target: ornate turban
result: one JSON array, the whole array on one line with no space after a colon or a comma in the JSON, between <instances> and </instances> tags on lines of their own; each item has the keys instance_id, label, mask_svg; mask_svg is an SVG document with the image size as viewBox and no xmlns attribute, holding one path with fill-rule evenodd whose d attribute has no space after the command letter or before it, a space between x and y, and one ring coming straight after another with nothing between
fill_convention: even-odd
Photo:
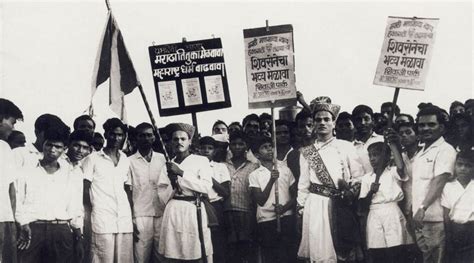
<instances>
[{"instance_id":1,"label":"ornate turban","mask_svg":"<svg viewBox=\"0 0 474 263\"><path fill-rule=\"evenodd\" d=\"M326 111L332 114L335 119L337 119L340 110L340 106L335 104L332 104L330 98L326 96L320 96L311 101L310 105L312 112L313 116L316 112L322 111Z\"/></svg>"}]
</instances>

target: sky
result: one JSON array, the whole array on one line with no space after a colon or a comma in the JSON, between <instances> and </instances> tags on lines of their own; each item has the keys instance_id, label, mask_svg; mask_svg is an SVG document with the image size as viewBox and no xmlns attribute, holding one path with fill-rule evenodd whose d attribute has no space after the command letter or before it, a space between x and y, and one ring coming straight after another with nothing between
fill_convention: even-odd
<instances>
[{"instance_id":1,"label":"sky","mask_svg":"<svg viewBox=\"0 0 474 263\"><path fill-rule=\"evenodd\" d=\"M402 112L416 114L418 103L428 101L447 109L453 100L463 101L473 97L472 2L382 1L373 2L351 1L312 2L306 1L280 1L276 2L236 1L215 2L195 1L110 1L112 9L156 120L160 127L175 121L191 123L191 114L168 117L159 117L148 50L148 46L180 42L184 36L189 41L218 37L222 39L232 108L197 113L199 131L204 135L210 135L213 122L219 118L227 122L240 121L249 113L270 112L270 109L249 110L246 90L243 29L265 26L265 19L271 25L292 24L294 31L296 88L303 93L308 102L318 96L328 96L346 112L359 104L367 104L379 112L381 103L392 100L394 88L372 85L382 44L388 16L440 18L437 33L424 91L401 90L398 101ZM33 125L36 118L43 113L56 114L72 127L73 120L85 111L90 102L92 73L101 35L105 27L107 11L104 1L0 1L0 97L10 99L20 107L26 119L15 127L27 135L27 141L34 141ZM129 124L136 125L149 119L138 89L125 97ZM108 83L100 86L93 100L98 126L114 115L108 108Z\"/></svg>"}]
</instances>

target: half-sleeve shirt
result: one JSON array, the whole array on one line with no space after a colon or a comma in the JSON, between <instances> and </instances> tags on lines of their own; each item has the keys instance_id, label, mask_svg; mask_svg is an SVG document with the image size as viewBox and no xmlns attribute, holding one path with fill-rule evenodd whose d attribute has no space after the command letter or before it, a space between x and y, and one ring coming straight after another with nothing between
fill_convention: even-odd
<instances>
[{"instance_id":1,"label":"half-sleeve shirt","mask_svg":"<svg viewBox=\"0 0 474 263\"><path fill-rule=\"evenodd\" d=\"M412 208L414 214L419 209L427 194L432 180L439 175L446 173L453 174L456 155L455 149L445 141L443 137L441 137L427 148L421 149L414 157L412 168L413 181L412 190ZM427 209L425 213L424 221L431 222L443 222L443 212L440 201L438 197Z\"/></svg>"},{"instance_id":2,"label":"half-sleeve shirt","mask_svg":"<svg viewBox=\"0 0 474 263\"><path fill-rule=\"evenodd\" d=\"M90 197L93 209L91 214L92 228L93 232L100 234L111 233L131 233L133 230L131 208L124 187L125 184L131 185L131 180L129 177L130 161L124 153L119 151L120 155L119 160L116 166L110 157L105 154L102 149L102 151L92 153L83 161L84 178L91 182L90 193Z\"/></svg>"},{"instance_id":3,"label":"half-sleeve shirt","mask_svg":"<svg viewBox=\"0 0 474 263\"><path fill-rule=\"evenodd\" d=\"M279 200L279 204L284 205L291 200L290 187L295 183L295 179L287 166L281 163L278 164L279 177L277 181L278 185ZM269 197L263 206L257 205L256 218L258 223L274 220L276 219L275 206L274 208L275 200L275 182L272 186ZM249 175L249 187L258 188L263 191L266 187L271 178L271 171L264 166L260 166ZM290 209L285 212L282 216L290 215L294 212Z\"/></svg>"}]
</instances>

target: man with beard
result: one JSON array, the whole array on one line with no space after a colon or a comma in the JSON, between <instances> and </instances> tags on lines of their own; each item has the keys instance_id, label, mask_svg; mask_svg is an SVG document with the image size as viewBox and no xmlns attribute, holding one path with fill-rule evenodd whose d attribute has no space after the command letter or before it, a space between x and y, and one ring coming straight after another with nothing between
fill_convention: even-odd
<instances>
[{"instance_id":1,"label":"man with beard","mask_svg":"<svg viewBox=\"0 0 474 263\"><path fill-rule=\"evenodd\" d=\"M340 107L331 103L328 97L318 97L313 105L314 113L315 132L317 136L315 143L300 149L301 155L300 159L301 175L299 179L297 200L298 206L297 210L302 217L302 237L298 253L299 257L308 259L312 262L328 262L351 261L357 260L357 248L361 245L360 235L354 215L349 207L355 196L349 188L348 183L351 178L357 178L363 176L363 170L359 162L354 146L349 142L336 139L333 134L334 122L337 117Z\"/></svg>"},{"instance_id":2,"label":"man with beard","mask_svg":"<svg viewBox=\"0 0 474 263\"><path fill-rule=\"evenodd\" d=\"M159 243L159 253L165 257L168 262L198 262L202 259L207 259L207 262L212 262L213 246L212 248L211 233L208 224L208 217L206 213L208 207L204 208L204 202L201 202L203 195L207 195L210 191L212 187L212 170L207 157L191 154L190 148L195 129L191 125L183 123L172 123L169 128L172 140L172 146L174 150L175 156L172 161L166 163L167 170L162 170L158 180L158 193L161 199L166 205L164 212Z\"/></svg>"},{"instance_id":3,"label":"man with beard","mask_svg":"<svg viewBox=\"0 0 474 263\"><path fill-rule=\"evenodd\" d=\"M424 262L443 262L445 251L445 234L443 218L443 210L440 203L440 198L443 188L448 180L453 177L454 166L456 155L455 149L444 140L443 135L445 131L445 120L442 112L437 106L429 106L421 109L417 115L417 121L418 133L421 140L424 144L423 148L415 155L412 166L413 180L413 186L412 193L413 197L412 210L414 214L413 220L416 233L417 243L423 254Z\"/></svg>"},{"instance_id":4,"label":"man with beard","mask_svg":"<svg viewBox=\"0 0 474 263\"><path fill-rule=\"evenodd\" d=\"M160 174L165 168L165 156L152 150L152 146L155 141L155 135L153 126L148 123L140 123L136 128L136 140L137 152L129 157L130 163L130 167L129 176L132 181L132 188L133 203L132 201L134 226L137 234L134 247L134 256L135 262L160 262L159 249L159 243L162 219L165 206L159 199L158 194L158 178Z\"/></svg>"},{"instance_id":5,"label":"man with beard","mask_svg":"<svg viewBox=\"0 0 474 263\"><path fill-rule=\"evenodd\" d=\"M374 124L373 115L373 110L369 106L363 105L358 105L353 109L352 114L352 120L354 124L356 130L355 135L354 145L356 149L363 166L364 170L363 174L372 173L373 169L370 163L367 149L369 145L375 142L383 142L383 136L378 135L373 132Z\"/></svg>"},{"instance_id":6,"label":"man with beard","mask_svg":"<svg viewBox=\"0 0 474 263\"><path fill-rule=\"evenodd\" d=\"M120 150L126 137L127 126L121 122L118 118L108 119L103 125L104 135L107 142L105 147L99 152L95 152L91 154L84 160L83 165L85 184L85 203L92 206L91 220L92 224L92 233L91 250L92 262L124 262L128 263L133 262L133 229L131 207L131 191L130 189L131 181L128 175L130 167L130 162L126 155Z\"/></svg>"},{"instance_id":7,"label":"man with beard","mask_svg":"<svg viewBox=\"0 0 474 263\"><path fill-rule=\"evenodd\" d=\"M354 140L354 136L355 130L354 125L351 118L352 117L350 113L346 112L341 112L338 117L336 121L335 132L336 130L336 138L338 139L345 140L351 142Z\"/></svg>"}]
</instances>

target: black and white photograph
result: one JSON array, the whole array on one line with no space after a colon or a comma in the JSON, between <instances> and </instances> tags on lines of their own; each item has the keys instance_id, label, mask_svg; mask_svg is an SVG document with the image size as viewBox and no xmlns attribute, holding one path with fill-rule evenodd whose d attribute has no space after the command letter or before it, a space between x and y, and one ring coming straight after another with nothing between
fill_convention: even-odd
<instances>
[{"instance_id":1,"label":"black and white photograph","mask_svg":"<svg viewBox=\"0 0 474 263\"><path fill-rule=\"evenodd\" d=\"M473 1L382 0L378 1L268 0L0 0L0 263L474 263L474 138Z\"/></svg>"}]
</instances>

